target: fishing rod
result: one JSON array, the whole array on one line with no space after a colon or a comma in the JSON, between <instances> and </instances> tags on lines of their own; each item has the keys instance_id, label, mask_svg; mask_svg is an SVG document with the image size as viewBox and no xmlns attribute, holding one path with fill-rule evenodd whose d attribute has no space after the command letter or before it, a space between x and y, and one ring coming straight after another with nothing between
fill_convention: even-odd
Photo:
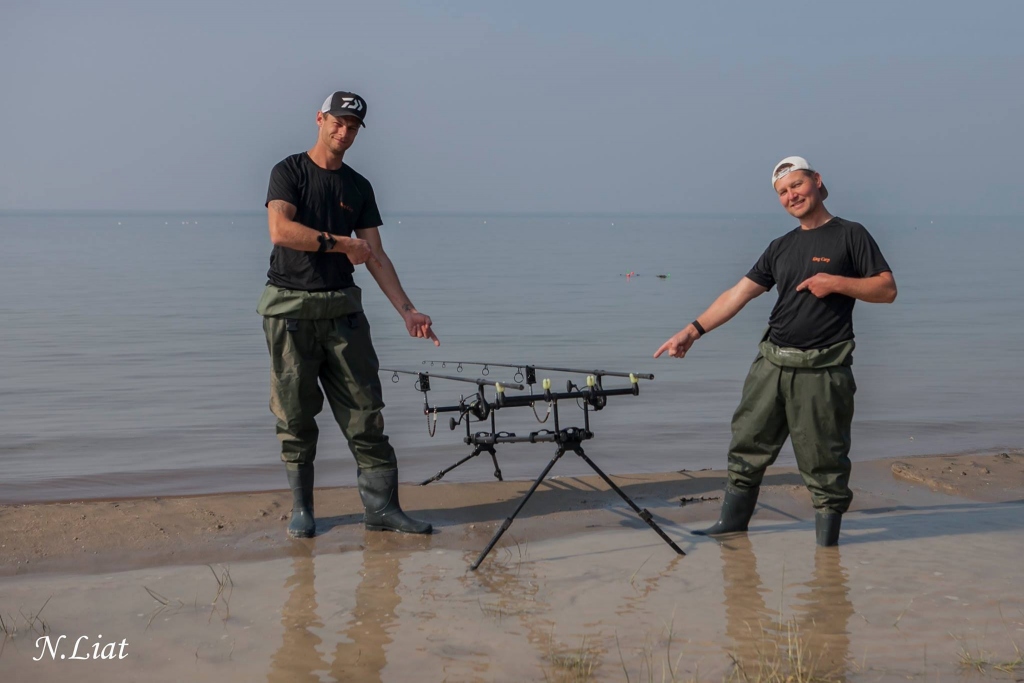
<instances>
[{"instance_id":1,"label":"fishing rod","mask_svg":"<svg viewBox=\"0 0 1024 683\"><path fill-rule=\"evenodd\" d=\"M496 454L496 444L525 443L554 443L557 448L556 453L535 481L510 517L506 519L470 568L475 570L502 536L558 460L567 452L571 451L580 456L632 509L645 522L678 554L686 555L657 524L648 510L639 507L583 452L582 443L595 437L590 427L590 411L603 409L610 397L630 395L638 396L640 379L654 379L654 374L560 368L527 364L489 363L427 360L421 364L441 364L442 369L452 362L461 373L464 365L482 366L482 374L489 374L488 366L517 369L516 382L508 383L448 375L382 368L381 372L392 372L392 382L398 382L400 373L417 376L414 388L424 394L424 413L427 417L429 437L435 434L438 413L457 413L458 417L449 418L449 427L452 431L465 422L464 443L475 448L472 453L419 484L424 486L441 479L449 472L486 451L493 459L495 479L503 481ZM534 413L542 423L553 416L553 429L542 429L524 434L497 430L496 419L497 411L528 406L532 408L539 399L548 404L548 412L543 421ZM430 378L472 383L478 388L475 395L461 397L456 405L431 405L427 395L431 388ZM552 391L552 382L547 377L540 382L544 393L535 393L536 370L586 374L584 387L567 380L565 392ZM583 412L583 426L561 426L558 403L572 399ZM602 377L629 378L629 385L624 387L604 387ZM475 417L478 422L489 421L490 430L474 432L471 423ZM524 390L523 378L529 386L530 394L509 394L508 390ZM489 400L486 391L488 387L493 387L493 397Z\"/></svg>"},{"instance_id":2,"label":"fishing rod","mask_svg":"<svg viewBox=\"0 0 1024 683\"><path fill-rule=\"evenodd\" d=\"M586 374L588 383L596 382L597 392L591 391L588 395L592 407L596 410L601 410L605 404L605 395L600 393L603 388L603 377L628 377L634 384L637 379L654 380L654 375L650 373L622 372L597 369L592 370L577 368L569 368L524 364L490 363L471 361L425 360L422 364L428 364L432 366L439 362L444 369L450 363L456 365L457 372L463 372L463 365L482 366L481 374L485 376L489 374L489 366L512 368L516 368L517 371L513 378L517 382L527 382L533 395L533 387L537 382L536 370L577 374ZM550 415L550 401L548 411L543 418L536 413L535 402L529 402L530 406L533 410L535 418L541 423L545 423ZM567 380L567 393L578 389L577 385Z\"/></svg>"},{"instance_id":3,"label":"fishing rod","mask_svg":"<svg viewBox=\"0 0 1024 683\"><path fill-rule=\"evenodd\" d=\"M467 383L475 383L478 387L489 386L497 383L490 380L476 379L431 373L387 368L378 368L382 372L393 372L392 383L398 383L400 374L414 375L418 378L415 382L419 385L416 389L425 393L430 390L430 378L434 378ZM501 383L506 387L521 390L526 389L522 384L514 383Z\"/></svg>"},{"instance_id":4,"label":"fishing rod","mask_svg":"<svg viewBox=\"0 0 1024 683\"><path fill-rule=\"evenodd\" d=\"M446 368L448 364L456 365L457 372L463 372L463 365L482 366L480 373L486 377L489 373L489 366L512 368L516 368L517 372L514 377L516 382L525 382L531 385L536 383L536 370L577 374L593 375L599 379L605 376L612 377L628 377L635 376L640 379L653 380L655 375L648 373L640 373L618 372L596 369L565 368L544 366L529 364L515 364L469 361L425 360L421 364L428 364L432 367L436 364L440 364L442 368Z\"/></svg>"}]
</instances>

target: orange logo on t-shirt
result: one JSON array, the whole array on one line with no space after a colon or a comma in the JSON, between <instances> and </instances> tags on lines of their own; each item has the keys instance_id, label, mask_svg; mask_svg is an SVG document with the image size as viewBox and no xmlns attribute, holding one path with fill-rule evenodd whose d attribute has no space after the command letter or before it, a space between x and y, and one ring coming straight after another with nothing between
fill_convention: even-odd
<instances>
[{"instance_id":1,"label":"orange logo on t-shirt","mask_svg":"<svg viewBox=\"0 0 1024 683\"><path fill-rule=\"evenodd\" d=\"M351 207L347 205L343 202L339 202L340 207L345 210L351 212L353 211L352 207Z\"/></svg>"},{"instance_id":2,"label":"orange logo on t-shirt","mask_svg":"<svg viewBox=\"0 0 1024 683\"><path fill-rule=\"evenodd\" d=\"M816 257L812 257L812 261L815 262L821 262L828 263L830 262L830 258L826 257L822 257L814 256Z\"/></svg>"}]
</instances>

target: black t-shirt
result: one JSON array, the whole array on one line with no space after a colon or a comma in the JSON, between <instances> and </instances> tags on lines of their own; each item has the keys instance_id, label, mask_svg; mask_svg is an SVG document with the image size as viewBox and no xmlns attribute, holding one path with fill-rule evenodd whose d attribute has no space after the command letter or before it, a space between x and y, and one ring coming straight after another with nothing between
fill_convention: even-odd
<instances>
[{"instance_id":1,"label":"black t-shirt","mask_svg":"<svg viewBox=\"0 0 1024 683\"><path fill-rule=\"evenodd\" d=\"M875 241L862 225L836 217L824 225L812 230L795 229L772 242L745 277L769 289L778 284L778 299L769 319L770 340L779 346L803 349L817 349L854 338L852 315L855 299L844 295L833 294L820 299L809 291L796 291L796 287L806 279L818 273L827 273L847 277L866 278L891 270Z\"/></svg>"},{"instance_id":2,"label":"black t-shirt","mask_svg":"<svg viewBox=\"0 0 1024 683\"><path fill-rule=\"evenodd\" d=\"M276 164L271 173L266 203L280 199L297 207L295 221L314 230L349 237L355 229L379 227L382 222L371 185L365 178L346 165L335 171L326 170L318 166L303 152L288 157ZM344 254L300 251L275 245L270 258L269 283L283 288L310 291L330 291L352 286L354 268Z\"/></svg>"}]
</instances>

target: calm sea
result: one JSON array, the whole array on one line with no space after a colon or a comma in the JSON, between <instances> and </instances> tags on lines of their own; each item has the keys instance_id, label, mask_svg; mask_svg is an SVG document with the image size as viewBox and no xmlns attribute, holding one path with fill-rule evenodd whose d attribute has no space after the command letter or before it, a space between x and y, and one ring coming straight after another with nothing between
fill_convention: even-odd
<instances>
[{"instance_id":1,"label":"calm sea","mask_svg":"<svg viewBox=\"0 0 1024 683\"><path fill-rule=\"evenodd\" d=\"M0 503L116 496L163 495L286 487L268 402L268 358L256 305L265 279L270 248L262 213L230 215L0 215ZM732 322L700 341L685 360L650 358L658 346L743 275L770 240L791 228L791 218L773 214L762 217L460 216L388 215L383 239L412 300L434 320L441 348L407 337L400 319L364 270L357 274L382 366L420 369L422 360L466 360L594 368L655 373L637 397L618 397L594 417L587 452L611 474L723 467L731 414L776 293L756 299ZM853 460L1014 447L1024 444L1024 360L1024 296L1014 262L1024 251L1024 219L850 216L868 225L894 269L901 294L893 306L857 304L855 369L859 386ZM385 374L386 423L406 482L424 478L470 452L441 415L435 437L429 437L420 394L407 376L394 385ZM355 465L328 411L322 414L318 485L352 485ZM498 457L507 478L533 478L554 452L550 444L501 446ZM500 411L498 428L518 432L541 428L529 411ZM477 459L448 474L447 482L491 479L490 460ZM430 402L454 404L469 385L435 381ZM554 475L588 473L585 463L570 454L557 464ZM565 405L562 424L581 423L579 412ZM515 371L493 369L489 377L510 380ZM541 372L563 387L566 375ZM779 463L793 462L788 446Z\"/></svg>"}]
</instances>

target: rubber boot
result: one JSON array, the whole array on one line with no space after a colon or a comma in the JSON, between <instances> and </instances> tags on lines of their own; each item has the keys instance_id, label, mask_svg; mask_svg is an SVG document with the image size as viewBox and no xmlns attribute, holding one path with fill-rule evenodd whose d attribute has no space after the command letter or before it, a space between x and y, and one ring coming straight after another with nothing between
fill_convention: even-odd
<instances>
[{"instance_id":1,"label":"rubber boot","mask_svg":"<svg viewBox=\"0 0 1024 683\"><path fill-rule=\"evenodd\" d=\"M708 529L691 531L695 535L704 535L711 536L729 533L747 531L749 521L754 511L759 492L759 487L747 490L741 490L727 487L725 493L719 520Z\"/></svg>"},{"instance_id":2,"label":"rubber boot","mask_svg":"<svg viewBox=\"0 0 1024 683\"><path fill-rule=\"evenodd\" d=\"M842 514L831 510L826 509L816 511L815 519L816 535L816 541L818 546L827 547L838 545Z\"/></svg>"},{"instance_id":3,"label":"rubber boot","mask_svg":"<svg viewBox=\"0 0 1024 683\"><path fill-rule=\"evenodd\" d=\"M315 526L313 501L314 469L313 464L302 464L295 470L287 469L288 480L293 496L292 516L287 531L289 536L295 538L312 538L315 534Z\"/></svg>"},{"instance_id":4,"label":"rubber boot","mask_svg":"<svg viewBox=\"0 0 1024 683\"><path fill-rule=\"evenodd\" d=\"M367 530L394 531L417 534L432 534L432 524L411 519L402 510L399 503L397 469L368 472L360 471L357 478L359 491L365 510L365 526Z\"/></svg>"}]
</instances>

